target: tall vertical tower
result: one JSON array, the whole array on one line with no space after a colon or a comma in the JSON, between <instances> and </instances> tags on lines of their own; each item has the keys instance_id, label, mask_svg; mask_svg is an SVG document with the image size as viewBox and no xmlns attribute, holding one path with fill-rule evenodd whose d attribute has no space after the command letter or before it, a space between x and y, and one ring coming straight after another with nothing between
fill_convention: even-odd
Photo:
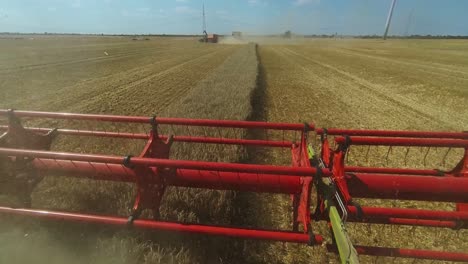
<instances>
[{"instance_id":1,"label":"tall vertical tower","mask_svg":"<svg viewBox=\"0 0 468 264\"><path fill-rule=\"evenodd\" d=\"M205 35L207 34L206 27L206 18L205 13L204 2L203 4L203 9L202 13L203 17L203 26L202 24L203 30L203 34Z\"/></svg>"},{"instance_id":2,"label":"tall vertical tower","mask_svg":"<svg viewBox=\"0 0 468 264\"><path fill-rule=\"evenodd\" d=\"M387 36L391 21L393 12L395 6L396 0L392 0L391 6L389 11L386 23L385 30L383 37L384 41L387 37Z\"/></svg>"},{"instance_id":3,"label":"tall vertical tower","mask_svg":"<svg viewBox=\"0 0 468 264\"><path fill-rule=\"evenodd\" d=\"M409 12L407 23L406 22L405 34L406 38L409 34L409 32L411 27L413 16L414 9L415 8L411 9L410 14Z\"/></svg>"}]
</instances>

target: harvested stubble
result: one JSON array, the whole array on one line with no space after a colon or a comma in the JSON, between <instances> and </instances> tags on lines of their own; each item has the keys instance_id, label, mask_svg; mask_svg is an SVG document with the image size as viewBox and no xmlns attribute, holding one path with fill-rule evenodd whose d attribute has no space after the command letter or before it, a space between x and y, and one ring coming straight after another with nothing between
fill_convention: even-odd
<instances>
[{"instance_id":1,"label":"harvested stubble","mask_svg":"<svg viewBox=\"0 0 468 264\"><path fill-rule=\"evenodd\" d=\"M155 234L129 232L125 230L118 231L71 225L35 224L27 223L31 229L39 229L30 233L28 241L21 238L24 233L22 228L17 232L5 232L14 243L0 249L1 261L10 262L15 259L25 263L32 259L20 253L26 250L40 251L39 258L52 254L57 249L66 253L55 261L61 264L65 258L69 264L73 261L95 263L195 263L218 262L228 257L229 243L225 243L225 239L213 239L178 235L162 236ZM246 120L252 113L251 98L256 87L258 61L254 44L242 47L180 99L168 107L160 116L199 118ZM106 183L57 177L47 177L33 197L33 206L87 212L128 215L133 199L133 186L125 184ZM168 188L162 201L161 214L162 219L167 220L221 224L229 224L232 217L234 193L230 191L216 191L182 188ZM231 146L223 149L213 145L190 145L174 143L170 158L216 161L237 162L246 158L246 149ZM88 141L83 140L59 148L69 150L74 147L80 150L88 146L101 152L113 147L106 141ZM245 137L246 131L195 129L191 128L188 133L203 135L219 135ZM141 148L141 144L127 144L116 146L119 152L126 150L137 153ZM176 135L187 133L187 128L162 127L163 132L170 132ZM41 260L36 258L36 262L54 263L55 259L45 257ZM45 244L57 246L57 248L34 246L32 244ZM114 140L114 144L123 143ZM5 243L1 238L0 243Z\"/></svg>"},{"instance_id":2,"label":"harvested stubble","mask_svg":"<svg viewBox=\"0 0 468 264\"><path fill-rule=\"evenodd\" d=\"M299 45L261 45L259 55L261 65L265 68L265 116L263 121L313 121L319 127L361 128L374 129L441 130L458 131L466 130L468 126L466 115L467 96L465 87L468 83L466 42L436 41L400 41L382 42L362 40L315 40ZM354 244L466 252L468 248L467 230L454 231L450 229L359 224L348 223L348 229ZM408 157L404 148L394 148L387 159L387 147L372 147L368 155L366 147L352 147L349 159L350 164L358 164L394 167L448 168L461 158L461 152L453 149L443 162L447 149L437 150L431 149L424 162L424 157L427 149L411 148ZM263 263L340 263L335 254L328 254L322 249L292 245L252 243L245 254L250 262ZM290 200L280 196L265 196L253 195L248 204L250 215L249 221L260 225L290 228ZM397 206L414 208L423 207L430 209L453 210L453 204L443 203L424 203L412 201L394 201L375 199L360 201L361 205L393 207ZM430 261L396 258L361 257L362 263L431 263ZM280 162L285 157L269 152L258 158L272 162ZM313 227L319 233L328 235L327 227L322 223L314 223Z\"/></svg>"}]
</instances>

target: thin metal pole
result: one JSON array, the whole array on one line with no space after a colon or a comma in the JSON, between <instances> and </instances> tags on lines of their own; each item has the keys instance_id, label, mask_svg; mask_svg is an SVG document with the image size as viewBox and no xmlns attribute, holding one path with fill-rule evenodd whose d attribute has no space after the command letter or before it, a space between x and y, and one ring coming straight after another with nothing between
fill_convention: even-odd
<instances>
[{"instance_id":1,"label":"thin metal pole","mask_svg":"<svg viewBox=\"0 0 468 264\"><path fill-rule=\"evenodd\" d=\"M138 229L163 231L218 236L226 236L247 239L269 240L304 244L319 245L323 242L323 237L319 235L308 234L278 230L254 229L225 226L213 226L197 224L157 221L141 219L137 219L131 223L131 227ZM12 215L42 219L60 221L70 221L78 223L101 224L111 226L124 226L129 227L128 219L121 217L104 216L51 211L14 208L4 207L0 207L0 216L7 215Z\"/></svg>"},{"instance_id":2,"label":"thin metal pole","mask_svg":"<svg viewBox=\"0 0 468 264\"><path fill-rule=\"evenodd\" d=\"M219 127L242 128L253 128L279 130L288 130L303 131L305 124L298 123L294 124L288 123L274 123L254 121L242 121L224 120L202 119L172 118L158 117L155 120L158 125L170 125L193 126ZM14 110L14 116L18 117L45 118L68 120L86 120L112 122L135 123L151 124L153 117L145 116L121 116L111 115L89 114L60 113L50 112L25 111ZM0 116L7 116L10 110L0 109ZM310 130L314 130L314 124L308 124Z\"/></svg>"},{"instance_id":3,"label":"thin metal pole","mask_svg":"<svg viewBox=\"0 0 468 264\"><path fill-rule=\"evenodd\" d=\"M203 17L203 34L206 34L207 33L206 29L207 31L206 26L206 20L205 11L204 2L203 4L203 8L202 6L203 10L203 15L202 13Z\"/></svg>"},{"instance_id":4,"label":"thin metal pole","mask_svg":"<svg viewBox=\"0 0 468 264\"><path fill-rule=\"evenodd\" d=\"M386 40L389 28L391 21L392 16L395 4L396 4L396 0L392 0L391 6L389 11L386 23L384 36L383 37L384 40Z\"/></svg>"},{"instance_id":5,"label":"thin metal pole","mask_svg":"<svg viewBox=\"0 0 468 264\"><path fill-rule=\"evenodd\" d=\"M413 17L414 8L412 9L411 9L410 13L409 13L407 22L405 32L405 37L408 37L409 32L411 25Z\"/></svg>"}]
</instances>

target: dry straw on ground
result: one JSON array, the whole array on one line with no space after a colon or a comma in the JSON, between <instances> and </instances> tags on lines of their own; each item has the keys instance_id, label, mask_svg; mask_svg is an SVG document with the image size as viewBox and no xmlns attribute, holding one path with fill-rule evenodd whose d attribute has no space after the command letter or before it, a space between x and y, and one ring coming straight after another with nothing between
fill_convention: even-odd
<instances>
[{"instance_id":1,"label":"dry straw on ground","mask_svg":"<svg viewBox=\"0 0 468 264\"><path fill-rule=\"evenodd\" d=\"M260 45L259 52L260 63L265 70L265 121L300 121L315 122L318 127L362 128L369 129L399 129L441 131L462 131L468 129L466 88L468 84L468 50L465 41L396 40L384 42L365 40L312 40L304 45ZM348 223L351 238L355 244L440 250L464 252L468 250L467 230L399 226L356 224ZM427 149L412 148L405 162L405 149L394 148L386 162L387 147L372 148L366 158L367 148L352 147L349 163L370 166L443 168L453 166L461 157L461 151L452 150L449 154L445 166L442 161L447 150L430 150L424 167L424 157ZM323 247L313 248L298 245L268 244L252 243L246 255L252 263L340 263L335 254L327 254ZM255 195L248 205L255 214L251 214L250 221L263 225L273 225L290 229L290 202L288 198L274 195L262 196ZM375 199L360 202L372 206L396 206L442 210L451 210L455 205L444 203L430 203L410 201L394 201ZM414 263L414 259L361 257L362 263ZM284 156L266 153L262 159L274 162L282 161ZM327 236L327 227L320 223L313 223L314 230ZM416 263L432 263L417 259Z\"/></svg>"},{"instance_id":2,"label":"dry straw on ground","mask_svg":"<svg viewBox=\"0 0 468 264\"><path fill-rule=\"evenodd\" d=\"M23 232L13 233L11 241L14 241L14 250L7 246L0 260L23 259L28 260L18 253L29 248L41 250L31 245L36 243L58 245L57 240L62 240L69 246L76 246L82 254L80 260L97 263L193 263L218 262L221 257L230 251L224 249L229 245L216 239L212 240L197 237L167 234L162 236L154 233L149 234L120 231L101 230L89 227L97 233L91 235L89 229L84 227L50 224L46 229L41 225L33 225L39 230L31 234L31 239L25 241L17 236ZM199 118L245 120L252 114L251 97L256 87L257 71L256 45L245 45L240 48L194 87L184 94L175 94L180 98L170 98L174 101L158 116ZM133 197L133 187L126 184L107 183L58 177L49 177L41 185L33 197L34 205L41 205L51 208L76 211L128 215ZM161 217L165 220L227 224L231 222L234 193L229 191L216 191L182 188L170 188L166 191L161 209ZM174 143L170 158L234 162L245 158L246 151L240 147L221 148L214 146L189 145ZM87 146L98 152L105 152L113 147L110 142L81 139L81 141L57 147L63 149L85 151ZM228 133L237 137L245 137L245 131L222 131L194 129L166 127L161 130L181 135L186 133L207 135L215 133ZM118 142L125 145L117 145L118 152L132 149L132 145L128 143ZM50 248L44 248L44 254L50 253ZM67 256L73 258L73 254L63 253ZM57 258L59 263L64 258ZM66 247L58 246L60 250Z\"/></svg>"},{"instance_id":3,"label":"dry straw on ground","mask_svg":"<svg viewBox=\"0 0 468 264\"><path fill-rule=\"evenodd\" d=\"M0 44L0 77L0 107L26 108L32 110L64 111L135 115L160 115L198 118L245 119L251 110L250 99L257 71L254 48L240 45L203 45L194 41L168 38L145 42L134 42L111 38L50 40L46 38L34 42L4 41ZM261 110L266 111L260 120L289 122L306 121L325 127L382 129L467 130L468 46L465 41L387 40L305 40L299 43L281 40L273 45L261 45L259 49L264 78ZM12 259L40 263L84 263L190 263L199 262L220 263L323 263L338 262L336 256L320 248L284 243L237 241L209 238L170 236L161 237L149 232L138 234L79 225L75 226L51 224L46 226L17 223L12 232L6 224L0 225L0 263L10 263ZM235 195L231 192L190 190L170 188L161 209L166 219L221 223L229 222L241 200L241 215L236 215L235 224L291 229L290 200L287 196L247 194ZM128 185L69 180L48 177L33 196L33 206L88 212L128 215L133 197L132 187ZM349 225L354 243L464 251L468 250L467 231L381 226L369 228L365 225ZM58 140L56 149L122 154L138 154L142 142L127 144L117 140L87 141L83 139L70 145ZM245 157L245 149L198 146L191 148L179 143L174 149L174 157L213 160L236 161ZM405 166L399 157L402 152L395 149L387 164L385 149L371 149L369 155L381 166ZM259 152L253 161L275 164L290 162L282 153ZM359 163L366 162L365 151L354 147L349 161ZM412 148L407 166L421 165L421 150ZM418 207L425 205L440 209L452 209L452 205L405 202L403 206ZM444 153L430 152L427 163L437 167ZM18 48L24 47L40 50L18 59ZM393 262L392 258L363 258L363 263ZM325 225L314 223L314 230L326 236L328 231ZM110 55L102 57L104 42L110 42L113 50L106 49ZM167 127L164 132L180 133L184 128ZM194 129L191 133L210 134L218 131ZM374 200L365 202L395 206L392 202ZM228 131L240 137L245 135L239 131ZM32 54L46 54L44 60ZM413 262L397 258L395 262ZM28 257L24 252L30 253L34 258Z\"/></svg>"}]
</instances>

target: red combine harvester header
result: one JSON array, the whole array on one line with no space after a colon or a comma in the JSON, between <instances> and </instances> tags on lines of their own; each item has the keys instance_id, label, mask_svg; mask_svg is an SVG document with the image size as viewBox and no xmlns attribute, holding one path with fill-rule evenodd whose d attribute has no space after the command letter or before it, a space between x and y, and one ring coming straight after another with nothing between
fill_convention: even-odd
<instances>
[{"instance_id":1,"label":"red combine harvester header","mask_svg":"<svg viewBox=\"0 0 468 264\"><path fill-rule=\"evenodd\" d=\"M352 222L462 229L468 228L468 133L332 129L316 129L313 124L299 124L172 118L98 115L0 110L0 115L6 122L0 129L0 177L13 174L22 176L2 179L2 185L15 186L25 202L25 209L0 207L0 216L12 215L58 221L68 221L120 226L131 226L135 228L276 241L320 245L324 242L322 235L314 233L314 221L326 221L330 224L333 243L326 245L329 251L338 252L342 262L358 263L358 255L386 256L455 261L468 261L468 254L452 252L353 245L346 231L346 222ZM292 197L293 230L271 230L160 221L159 213L161 200L168 186L286 194ZM131 215L124 217L61 212L28 208L33 187L48 173L96 180L135 183L137 192ZM459 162L452 170L444 171L433 169L348 166L346 157L353 146L415 147L461 149L464 153ZM171 146L180 142L200 144L237 145L288 149L291 154L291 166L229 163L186 160L175 160L170 158ZM114 156L51 151L51 145L57 136L73 136L146 140L146 145L138 156ZM278 139L248 139L240 137L181 135L164 135L160 133L160 126L192 127L222 129L275 131L283 136ZM24 120L36 124L40 122L66 120L75 122L124 123L129 126L140 124L147 126L148 133L33 127L23 127ZM456 203L455 211L360 206L354 198L434 201ZM155 219L141 219L141 213L145 210L151 210ZM296 134L296 138L284 138L290 134ZM317 200L311 201L312 193ZM319 137L319 142L312 144Z\"/></svg>"}]
</instances>

